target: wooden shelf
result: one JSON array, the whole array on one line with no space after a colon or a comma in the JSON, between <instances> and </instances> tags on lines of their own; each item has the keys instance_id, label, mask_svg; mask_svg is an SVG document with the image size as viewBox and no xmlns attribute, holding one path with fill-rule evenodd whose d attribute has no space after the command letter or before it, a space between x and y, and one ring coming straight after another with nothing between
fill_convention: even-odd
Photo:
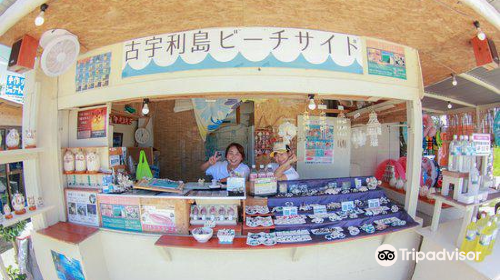
<instances>
[{"instance_id":1,"label":"wooden shelf","mask_svg":"<svg viewBox=\"0 0 500 280\"><path fill-rule=\"evenodd\" d=\"M496 191L498 192L491 192L488 194L488 198L484 201L477 203L466 204L453 199L452 195L446 196L443 195L438 193L432 195L437 199L441 200L445 203L451 204L451 205L456 207L465 209L466 208L478 206L482 205L487 204L499 198L500 198L500 191Z\"/></svg>"},{"instance_id":2,"label":"wooden shelf","mask_svg":"<svg viewBox=\"0 0 500 280\"><path fill-rule=\"evenodd\" d=\"M4 221L0 224L4 227L8 227L13 225L21 221L46 212L54 208L54 206L44 206L46 207L38 208L34 211L29 211L26 207L26 213L22 215L17 215L13 212L12 211L13 218L9 219L4 219Z\"/></svg>"},{"instance_id":3,"label":"wooden shelf","mask_svg":"<svg viewBox=\"0 0 500 280\"><path fill-rule=\"evenodd\" d=\"M403 189L398 189L391 186L387 183L383 182L379 187L391 190L392 191L405 195L406 195L406 191ZM418 196L418 200L425 203L432 205L435 205L435 200L431 200L426 197L424 197ZM444 209L452 207L452 206L447 204L443 204L442 207Z\"/></svg>"},{"instance_id":4,"label":"wooden shelf","mask_svg":"<svg viewBox=\"0 0 500 280\"><path fill-rule=\"evenodd\" d=\"M75 244L75 245L80 243L95 233L100 229L91 227L85 226L64 222L60 222L43 230L36 231L38 233L66 243Z\"/></svg>"},{"instance_id":5,"label":"wooden shelf","mask_svg":"<svg viewBox=\"0 0 500 280\"><path fill-rule=\"evenodd\" d=\"M29 159L36 158L38 153L43 152L44 148L33 148L29 149L24 149L8 150L0 151L0 164L4 164L18 162Z\"/></svg>"}]
</instances>

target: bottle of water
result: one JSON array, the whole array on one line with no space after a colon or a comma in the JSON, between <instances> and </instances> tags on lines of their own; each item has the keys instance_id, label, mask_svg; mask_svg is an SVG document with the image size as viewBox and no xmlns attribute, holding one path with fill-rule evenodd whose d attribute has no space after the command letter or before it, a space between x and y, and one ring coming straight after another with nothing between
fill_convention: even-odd
<instances>
[{"instance_id":1,"label":"bottle of water","mask_svg":"<svg viewBox=\"0 0 500 280\"><path fill-rule=\"evenodd\" d=\"M464 144L462 153L464 156L465 157L463 169L465 170L461 172L468 172L471 170L472 166L472 158L471 151L472 153L471 143L469 142L469 138L466 134L464 137Z\"/></svg>"},{"instance_id":2,"label":"bottle of water","mask_svg":"<svg viewBox=\"0 0 500 280\"><path fill-rule=\"evenodd\" d=\"M458 158L456 146L457 146L457 135L454 135L452 140L449 146L449 151L448 166L448 170L451 171L458 171Z\"/></svg>"},{"instance_id":3,"label":"bottle of water","mask_svg":"<svg viewBox=\"0 0 500 280\"><path fill-rule=\"evenodd\" d=\"M456 166L457 171L462 172L463 168L463 158L462 153L463 139L463 135L461 135L459 136L459 140L460 141L456 142L455 150L456 148L457 164L457 168Z\"/></svg>"},{"instance_id":4,"label":"bottle of water","mask_svg":"<svg viewBox=\"0 0 500 280\"><path fill-rule=\"evenodd\" d=\"M268 164L266 170L266 177L268 178L272 178L274 177L274 173L272 167L272 165L270 164Z\"/></svg>"},{"instance_id":5,"label":"bottle of water","mask_svg":"<svg viewBox=\"0 0 500 280\"><path fill-rule=\"evenodd\" d=\"M258 174L258 178L266 178L267 175L265 169L264 170L264 165L260 165L259 168Z\"/></svg>"},{"instance_id":6,"label":"bottle of water","mask_svg":"<svg viewBox=\"0 0 500 280\"><path fill-rule=\"evenodd\" d=\"M475 163L474 164L469 173L469 193L473 194L475 197L475 204L476 202L476 198L479 193L480 175Z\"/></svg>"},{"instance_id":7,"label":"bottle of water","mask_svg":"<svg viewBox=\"0 0 500 280\"><path fill-rule=\"evenodd\" d=\"M250 181L255 181L256 178L258 178L258 174L256 169L256 165L252 165L252 167L249 177Z\"/></svg>"}]
</instances>

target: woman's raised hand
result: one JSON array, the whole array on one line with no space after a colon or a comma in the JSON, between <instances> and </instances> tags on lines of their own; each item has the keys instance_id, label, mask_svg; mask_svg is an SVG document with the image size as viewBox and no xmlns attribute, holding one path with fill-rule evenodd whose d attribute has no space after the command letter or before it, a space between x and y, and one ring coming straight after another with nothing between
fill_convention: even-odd
<instances>
[{"instance_id":1,"label":"woman's raised hand","mask_svg":"<svg viewBox=\"0 0 500 280\"><path fill-rule=\"evenodd\" d=\"M209 158L209 160L208 160L210 165L214 165L221 157L221 155L220 157L216 151L214 154L214 155Z\"/></svg>"}]
</instances>

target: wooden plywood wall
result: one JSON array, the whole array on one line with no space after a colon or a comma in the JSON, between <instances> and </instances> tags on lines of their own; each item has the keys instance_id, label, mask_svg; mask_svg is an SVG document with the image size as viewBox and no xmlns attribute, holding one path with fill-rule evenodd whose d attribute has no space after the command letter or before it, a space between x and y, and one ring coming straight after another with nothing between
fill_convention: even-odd
<instances>
[{"instance_id":1,"label":"wooden plywood wall","mask_svg":"<svg viewBox=\"0 0 500 280\"><path fill-rule=\"evenodd\" d=\"M45 15L45 24L39 28L32 23L40 10L35 10L23 18L0 38L0 43L9 46L24 34L29 34L38 39L44 31L55 28L64 28L78 36L84 51L141 37L202 28L240 26L277 26L316 29L377 38L409 46L419 50L425 85L447 78L451 72L461 73L475 67L475 59L469 40L476 35L473 20L480 20L483 31L500 47L500 32L484 18L467 6L456 0L422 1L414 0L358 0L354 1L336 0L323 1L319 0L294 0L280 1L258 0L214 0L210 1L196 0L153 1L141 0L130 1L84 0L62 1L48 0L49 7Z\"/></svg>"},{"instance_id":2,"label":"wooden plywood wall","mask_svg":"<svg viewBox=\"0 0 500 280\"><path fill-rule=\"evenodd\" d=\"M22 106L17 107L6 104L7 103L0 102L0 126L22 126L22 112L23 110Z\"/></svg>"}]
</instances>

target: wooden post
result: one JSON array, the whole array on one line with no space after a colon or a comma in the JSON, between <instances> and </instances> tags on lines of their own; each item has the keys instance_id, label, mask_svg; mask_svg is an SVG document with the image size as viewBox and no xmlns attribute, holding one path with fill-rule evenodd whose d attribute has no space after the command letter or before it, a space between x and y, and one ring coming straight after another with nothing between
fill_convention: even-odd
<instances>
[{"instance_id":1,"label":"wooden post","mask_svg":"<svg viewBox=\"0 0 500 280\"><path fill-rule=\"evenodd\" d=\"M421 167L422 149L422 139L423 135L422 126L422 107L421 100L417 98L411 101L407 101L408 142L407 149L407 172L406 176L408 187L405 198L405 209L411 217L415 218L416 214L419 190L420 186Z\"/></svg>"}]
</instances>

